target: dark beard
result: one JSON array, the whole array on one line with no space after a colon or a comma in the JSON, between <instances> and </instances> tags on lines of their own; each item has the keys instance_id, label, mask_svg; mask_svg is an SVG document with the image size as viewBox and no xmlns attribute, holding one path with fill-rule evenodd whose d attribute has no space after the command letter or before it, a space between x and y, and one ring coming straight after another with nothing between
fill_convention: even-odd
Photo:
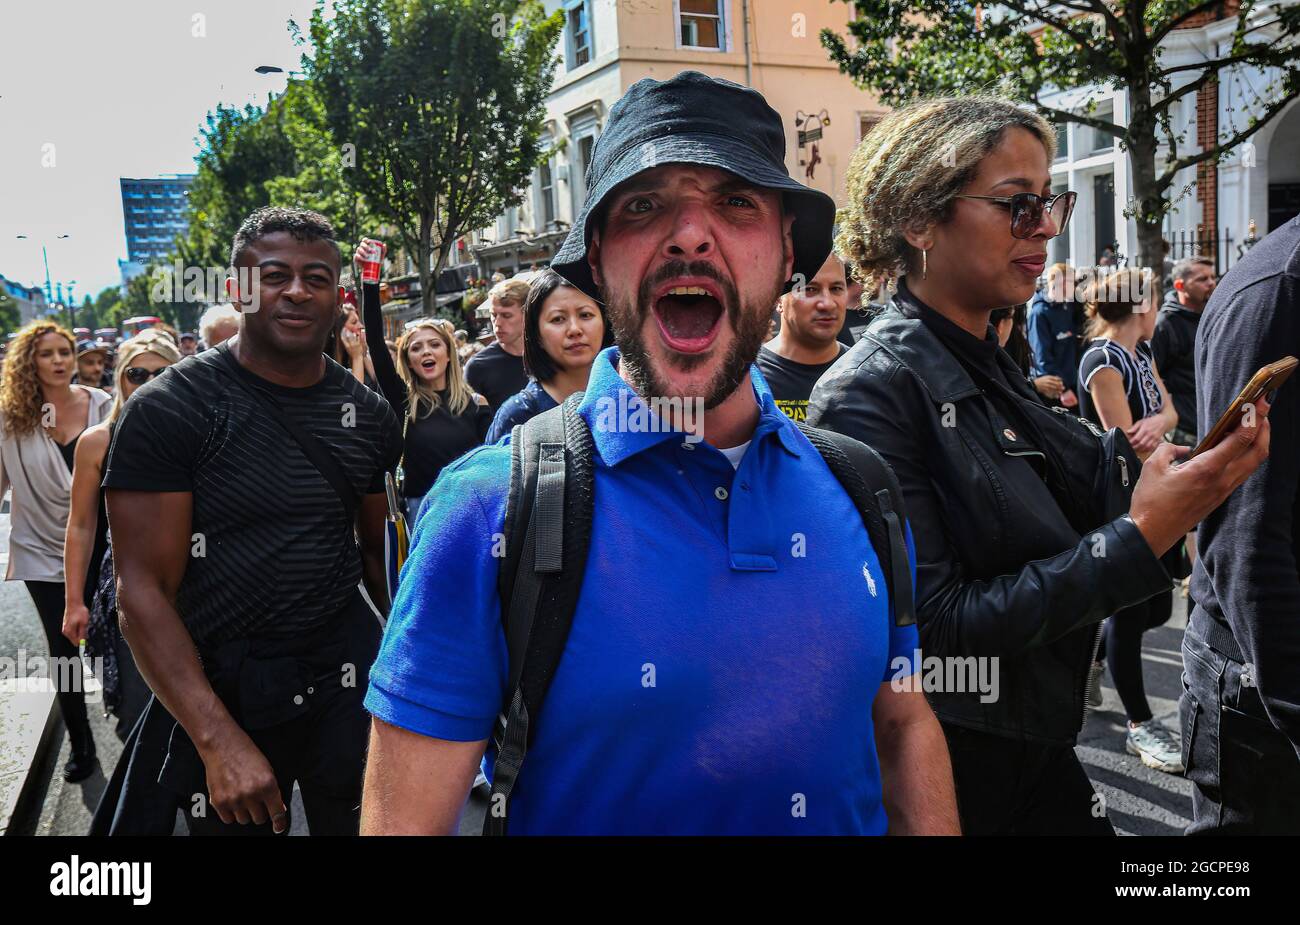
<instances>
[{"instance_id":1,"label":"dark beard","mask_svg":"<svg viewBox=\"0 0 1300 925\"><path fill-rule=\"evenodd\" d=\"M770 293L742 306L736 287L707 262L690 263L675 261L663 266L644 280L637 291L635 305L620 298L607 287L601 287L600 294L605 304L620 354L620 365L624 378L642 398L660 397L671 398L668 385L655 373L642 334L644 323L651 313L651 291L667 279L691 276L708 278L717 282L722 291L723 310L736 334L719 370L705 388L703 397L705 410L711 410L728 398L745 379L768 332L771 314L782 289L782 281L774 281ZM710 360L708 355L688 355L675 357L675 366L688 372Z\"/></svg>"}]
</instances>

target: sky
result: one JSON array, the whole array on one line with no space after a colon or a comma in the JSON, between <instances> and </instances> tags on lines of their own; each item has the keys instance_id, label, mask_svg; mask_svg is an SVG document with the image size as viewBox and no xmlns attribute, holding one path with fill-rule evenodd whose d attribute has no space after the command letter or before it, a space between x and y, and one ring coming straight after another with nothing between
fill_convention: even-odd
<instances>
[{"instance_id":1,"label":"sky","mask_svg":"<svg viewBox=\"0 0 1300 925\"><path fill-rule=\"evenodd\" d=\"M51 279L66 284L75 280L76 301L121 282L117 259L127 257L118 178L194 172L198 133L208 112L219 104L265 103L267 93L284 91L285 75L258 76L253 69L262 64L297 70L303 50L294 45L286 24L293 17L305 30L315 0L0 0L0 275L29 286L45 284L40 245L47 244Z\"/></svg>"}]
</instances>

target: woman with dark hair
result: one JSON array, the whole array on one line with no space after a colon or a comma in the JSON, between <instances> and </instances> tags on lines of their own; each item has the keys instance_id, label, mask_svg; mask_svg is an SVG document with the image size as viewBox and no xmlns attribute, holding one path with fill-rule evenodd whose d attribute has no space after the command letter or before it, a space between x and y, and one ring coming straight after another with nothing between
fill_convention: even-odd
<instances>
[{"instance_id":1,"label":"woman with dark hair","mask_svg":"<svg viewBox=\"0 0 1300 925\"><path fill-rule=\"evenodd\" d=\"M507 399L498 410L485 442L492 444L511 432L513 427L561 403L573 393L585 390L591 368L598 353L613 342L612 331L608 325L601 305L568 283L553 270L545 269L534 276L524 308L524 367L530 378L524 389Z\"/></svg>"},{"instance_id":2,"label":"woman with dark hair","mask_svg":"<svg viewBox=\"0 0 1300 925\"><path fill-rule=\"evenodd\" d=\"M814 389L807 422L858 438L879 452L898 474L915 543L917 619L925 658L951 660L939 679L927 669L922 684L948 739L963 831L969 834L1113 834L1074 748L1084 716L1087 685L1102 619L1170 587L1159 557L1257 468L1267 452L1268 425L1238 429L1217 448L1177 466L1172 445L1155 450L1140 473L1121 433L1103 434L1072 414L1047 408L997 341L988 321L994 308L1027 302L1047 262L1047 242L1067 228L1075 196L1051 192L1056 133L1041 117L1003 98L976 96L924 101L888 114L855 150L848 167L848 191L837 251L853 261L869 289L885 273L902 276L890 304Z\"/></svg>"},{"instance_id":3,"label":"woman with dark hair","mask_svg":"<svg viewBox=\"0 0 1300 925\"><path fill-rule=\"evenodd\" d=\"M50 656L65 678L57 686L57 699L72 747L62 774L69 783L84 780L94 772L96 751L82 690L78 647L62 635L65 596L64 547L77 446L84 432L104 419L113 400L100 389L71 383L77 369L74 336L64 328L50 321L35 321L23 328L9 345L0 388L0 500L12 489L6 580L23 580L33 600L46 637Z\"/></svg>"},{"instance_id":4,"label":"woman with dark hair","mask_svg":"<svg viewBox=\"0 0 1300 925\"><path fill-rule=\"evenodd\" d=\"M1145 461L1163 443L1163 435L1177 425L1177 414L1155 365L1150 344L1159 301L1151 272L1123 268L1094 281L1084 294L1090 339L1082 355L1078 375L1080 407L1084 416L1102 427L1123 429L1138 458ZM1172 612L1172 588L1117 612L1106 621L1104 632L1104 659L1128 718L1124 747L1149 767L1171 773L1182 773L1181 740L1153 715L1145 694L1142 664L1142 641L1144 633L1167 622ZM1161 559L1173 576L1180 578L1181 542ZM1092 669L1097 680L1089 694L1099 695L1100 661Z\"/></svg>"},{"instance_id":5,"label":"woman with dark hair","mask_svg":"<svg viewBox=\"0 0 1300 925\"><path fill-rule=\"evenodd\" d=\"M352 373L358 380L373 390L378 390L378 382L372 357L368 355L367 336L355 304L346 301L339 309L331 334L326 343L325 353Z\"/></svg>"},{"instance_id":6,"label":"woman with dark hair","mask_svg":"<svg viewBox=\"0 0 1300 925\"><path fill-rule=\"evenodd\" d=\"M1060 378L1052 375L1031 376L1035 357L1027 331L1027 308L1023 304L998 308L990 314L990 324L994 327L999 345L1005 350L1037 392L1050 403L1058 398L1064 388Z\"/></svg>"}]
</instances>

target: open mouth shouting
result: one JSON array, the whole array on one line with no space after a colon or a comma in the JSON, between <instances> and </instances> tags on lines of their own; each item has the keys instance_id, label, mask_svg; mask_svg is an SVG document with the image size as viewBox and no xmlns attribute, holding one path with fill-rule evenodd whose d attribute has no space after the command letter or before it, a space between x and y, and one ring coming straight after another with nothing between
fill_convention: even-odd
<instances>
[{"instance_id":1,"label":"open mouth shouting","mask_svg":"<svg viewBox=\"0 0 1300 925\"><path fill-rule=\"evenodd\" d=\"M724 303L720 289L716 281L705 279L677 280L656 289L649 304L663 342L672 350L680 353L695 354L707 351L718 337L724 312Z\"/></svg>"}]
</instances>

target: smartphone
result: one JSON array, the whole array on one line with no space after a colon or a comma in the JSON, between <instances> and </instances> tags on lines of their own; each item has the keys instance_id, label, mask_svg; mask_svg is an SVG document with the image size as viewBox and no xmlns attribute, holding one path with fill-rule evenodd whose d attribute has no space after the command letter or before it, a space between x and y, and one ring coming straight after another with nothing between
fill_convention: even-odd
<instances>
[{"instance_id":1,"label":"smartphone","mask_svg":"<svg viewBox=\"0 0 1300 925\"><path fill-rule=\"evenodd\" d=\"M1278 388L1285 382L1300 362L1295 356L1287 356L1280 360L1262 367L1250 380L1207 434L1185 459L1191 459L1217 445L1231 429L1239 416L1244 405L1257 402L1261 397Z\"/></svg>"}]
</instances>

